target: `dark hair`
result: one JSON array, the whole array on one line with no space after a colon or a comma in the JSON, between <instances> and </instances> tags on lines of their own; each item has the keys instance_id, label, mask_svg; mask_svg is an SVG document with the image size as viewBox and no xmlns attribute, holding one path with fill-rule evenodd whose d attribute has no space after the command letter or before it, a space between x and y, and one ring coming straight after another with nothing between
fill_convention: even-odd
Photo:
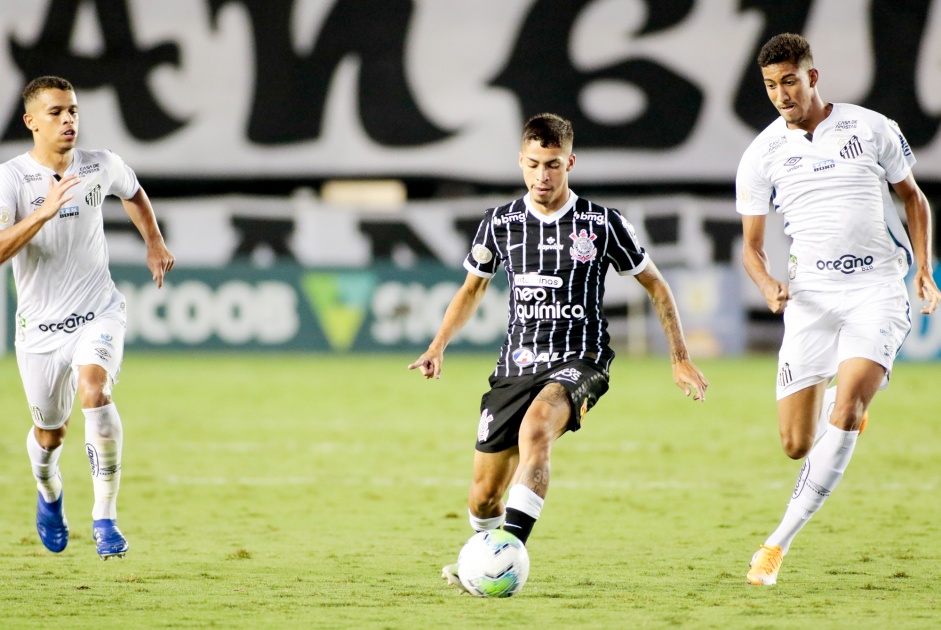
<instances>
[{"instance_id":1,"label":"dark hair","mask_svg":"<svg viewBox=\"0 0 941 630\"><path fill-rule=\"evenodd\" d=\"M526 123L523 128L522 139L523 144L535 140L543 147L558 147L571 150L574 138L574 134L571 122L555 114L543 113L532 117Z\"/></svg>"},{"instance_id":2,"label":"dark hair","mask_svg":"<svg viewBox=\"0 0 941 630\"><path fill-rule=\"evenodd\" d=\"M71 83L65 79L57 76L41 76L29 82L24 89L22 93L24 108L28 108L29 102L36 98L40 92L47 90L54 89L75 92Z\"/></svg>"},{"instance_id":3,"label":"dark hair","mask_svg":"<svg viewBox=\"0 0 941 630\"><path fill-rule=\"evenodd\" d=\"M783 33L773 37L761 48L757 60L759 66L764 67L775 64L784 63L790 63L808 69L813 68L813 57L810 45L803 36L792 33Z\"/></svg>"}]
</instances>

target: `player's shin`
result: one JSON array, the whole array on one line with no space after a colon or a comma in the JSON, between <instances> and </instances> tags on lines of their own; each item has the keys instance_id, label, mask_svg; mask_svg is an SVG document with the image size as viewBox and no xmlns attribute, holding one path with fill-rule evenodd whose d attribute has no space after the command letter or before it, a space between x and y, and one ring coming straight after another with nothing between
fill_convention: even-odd
<instances>
[{"instance_id":1,"label":"player's shin","mask_svg":"<svg viewBox=\"0 0 941 630\"><path fill-rule=\"evenodd\" d=\"M48 450L42 447L36 439L33 427L30 427L26 443L33 474L37 482L37 488L47 503L52 503L58 499L62 491L62 484L58 468L58 462L62 449L62 445Z\"/></svg>"},{"instance_id":2,"label":"player's shin","mask_svg":"<svg viewBox=\"0 0 941 630\"><path fill-rule=\"evenodd\" d=\"M525 544L543 508L545 499L537 495L533 490L522 484L515 484L510 488L506 508L506 521L504 525L504 530L513 534Z\"/></svg>"},{"instance_id":3,"label":"player's shin","mask_svg":"<svg viewBox=\"0 0 941 630\"><path fill-rule=\"evenodd\" d=\"M765 544L780 546L785 553L794 537L812 516L817 511L840 482L852 456L858 436L859 431L845 431L831 425L825 434L807 457L801 470L793 495L781 524Z\"/></svg>"},{"instance_id":4,"label":"player's shin","mask_svg":"<svg viewBox=\"0 0 941 630\"><path fill-rule=\"evenodd\" d=\"M115 405L111 403L102 407L91 409L83 409L85 424L86 450L89 460L94 489L95 501L92 515L95 520L117 518L116 505L121 473L121 454L123 439L123 431L121 421Z\"/></svg>"}]
</instances>

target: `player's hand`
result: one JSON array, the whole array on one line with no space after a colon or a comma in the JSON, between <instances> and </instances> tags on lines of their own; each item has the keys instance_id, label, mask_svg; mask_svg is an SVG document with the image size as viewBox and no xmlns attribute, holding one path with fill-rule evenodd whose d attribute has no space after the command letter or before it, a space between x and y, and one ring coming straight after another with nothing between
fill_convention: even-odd
<instances>
[{"instance_id":1,"label":"player's hand","mask_svg":"<svg viewBox=\"0 0 941 630\"><path fill-rule=\"evenodd\" d=\"M147 247L147 263L148 267L152 273L153 279L156 283L158 288L162 288L164 278L165 274L171 270L175 262L174 256L170 252L161 238L160 242Z\"/></svg>"},{"instance_id":2,"label":"player's hand","mask_svg":"<svg viewBox=\"0 0 941 630\"><path fill-rule=\"evenodd\" d=\"M927 303L922 308L920 312L927 315L934 312L941 298L941 293L932 276L930 270L921 269L916 273L915 280L915 285L918 297Z\"/></svg>"},{"instance_id":3,"label":"player's hand","mask_svg":"<svg viewBox=\"0 0 941 630\"><path fill-rule=\"evenodd\" d=\"M430 350L424 353L414 362L408 366L408 370L419 369L424 377L427 379L435 378L440 380L441 369L443 358L442 353Z\"/></svg>"},{"instance_id":4,"label":"player's hand","mask_svg":"<svg viewBox=\"0 0 941 630\"><path fill-rule=\"evenodd\" d=\"M708 385L708 381L698 368L690 360L682 360L672 364L672 368L674 381L684 392L687 397L693 394L693 401L705 401L705 395Z\"/></svg>"},{"instance_id":5,"label":"player's hand","mask_svg":"<svg viewBox=\"0 0 941 630\"><path fill-rule=\"evenodd\" d=\"M49 220L57 216L64 204L73 199L74 195L67 193L71 188L80 182L78 175L72 174L64 177L58 180L52 175L49 176L49 188L44 201L36 212L45 220Z\"/></svg>"},{"instance_id":6,"label":"player's hand","mask_svg":"<svg viewBox=\"0 0 941 630\"><path fill-rule=\"evenodd\" d=\"M764 286L762 290L767 304L769 308L773 313L778 314L782 313L785 309L787 302L791 297L789 294L787 286L777 281L773 281Z\"/></svg>"}]
</instances>

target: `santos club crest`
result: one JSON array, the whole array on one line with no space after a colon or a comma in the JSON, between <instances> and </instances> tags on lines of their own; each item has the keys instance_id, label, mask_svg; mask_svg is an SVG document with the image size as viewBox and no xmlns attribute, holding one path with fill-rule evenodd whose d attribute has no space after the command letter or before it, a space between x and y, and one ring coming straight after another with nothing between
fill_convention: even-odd
<instances>
[{"instance_id":1,"label":"santos club crest","mask_svg":"<svg viewBox=\"0 0 941 630\"><path fill-rule=\"evenodd\" d=\"M579 262L588 262L592 260L596 257L597 251L593 241L598 237L594 234L588 234L586 230L582 229L578 234L573 233L569 236L573 241L573 245L570 249L570 253L573 259Z\"/></svg>"}]
</instances>

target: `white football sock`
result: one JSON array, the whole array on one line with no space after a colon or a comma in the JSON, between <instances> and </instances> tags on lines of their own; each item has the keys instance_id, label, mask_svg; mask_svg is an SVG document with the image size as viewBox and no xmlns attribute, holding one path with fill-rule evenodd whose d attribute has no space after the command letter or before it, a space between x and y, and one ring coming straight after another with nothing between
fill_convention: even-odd
<instances>
[{"instance_id":1,"label":"white football sock","mask_svg":"<svg viewBox=\"0 0 941 630\"><path fill-rule=\"evenodd\" d=\"M535 520L539 518L542 509L544 505L545 499L537 495L533 490L522 484L514 484L509 491L508 498L506 504L507 509L515 509L529 516Z\"/></svg>"},{"instance_id":2,"label":"white football sock","mask_svg":"<svg viewBox=\"0 0 941 630\"><path fill-rule=\"evenodd\" d=\"M806 459L800 472L793 496L780 525L764 544L781 546L785 554L793 539L814 513L820 509L826 499L838 485L852 456L858 436L859 431L844 431L831 425Z\"/></svg>"},{"instance_id":3,"label":"white football sock","mask_svg":"<svg viewBox=\"0 0 941 630\"><path fill-rule=\"evenodd\" d=\"M816 433L814 440L815 444L819 440L828 429L830 425L830 416L836 401L836 397L837 387L835 386L826 389L824 393L823 402L818 422Z\"/></svg>"},{"instance_id":4,"label":"white football sock","mask_svg":"<svg viewBox=\"0 0 941 630\"><path fill-rule=\"evenodd\" d=\"M37 482L37 488L46 502L50 503L58 499L62 491L62 483L59 475L58 462L62 449L62 445L50 450L43 448L36 439L33 427L31 427L28 434L26 444L29 457L31 462L33 474Z\"/></svg>"},{"instance_id":5,"label":"white football sock","mask_svg":"<svg viewBox=\"0 0 941 630\"><path fill-rule=\"evenodd\" d=\"M495 517L487 518L478 518L468 509L469 522L472 528L477 532L494 530L500 527L503 523L505 519L505 513Z\"/></svg>"},{"instance_id":6,"label":"white football sock","mask_svg":"<svg viewBox=\"0 0 941 630\"><path fill-rule=\"evenodd\" d=\"M92 515L93 519L117 519L116 505L121 473L121 454L123 439L123 431L121 421L115 406L112 402L102 407L91 409L83 409L85 425L86 450L91 468L95 499Z\"/></svg>"}]
</instances>

